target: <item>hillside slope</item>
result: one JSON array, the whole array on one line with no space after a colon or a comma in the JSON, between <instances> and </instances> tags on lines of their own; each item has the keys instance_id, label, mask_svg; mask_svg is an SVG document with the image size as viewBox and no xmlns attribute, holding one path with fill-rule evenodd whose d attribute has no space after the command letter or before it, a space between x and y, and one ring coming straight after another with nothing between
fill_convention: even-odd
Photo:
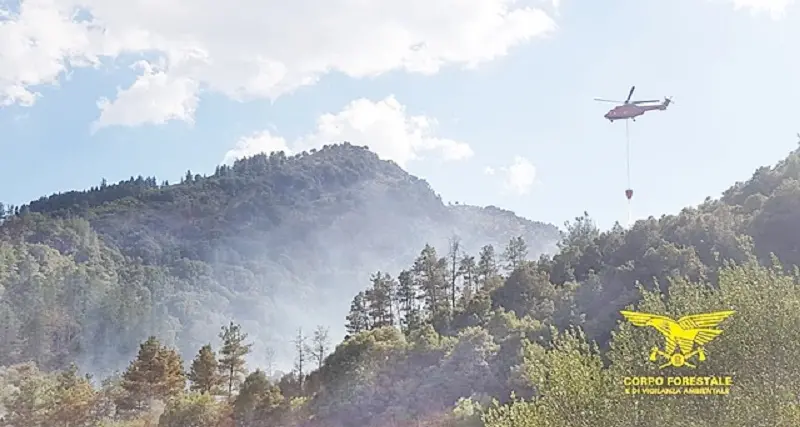
<instances>
[{"instance_id":1,"label":"hillside slope","mask_svg":"<svg viewBox=\"0 0 800 427\"><path fill-rule=\"evenodd\" d=\"M426 273L436 267L425 248L407 269L418 282L416 292L424 296L422 305L405 305L403 280L396 283L401 309L389 323L380 309L383 283L377 282L356 297L347 322L361 331L340 345L316 374L322 384L302 392L312 400L302 414L316 420L296 425L320 427L359 425L371 426L568 427L579 426L610 427L681 423L690 412L696 425L723 427L762 425L797 425L800 420L800 371L793 361L800 357L800 234L800 148L773 167L760 167L748 181L737 183L720 197L675 214L638 221L629 229L598 230L587 215L569 224L557 254L499 269L479 269L476 275L462 275L460 281L470 292L461 294L451 309L431 302L432 291L443 286ZM664 360L649 361L650 349L664 347L664 337L649 328L636 328L622 320L621 309L666 315L676 319L689 314L733 310L733 317L723 323L724 336L707 345L708 359L692 359L698 368L658 367ZM734 385L723 395L707 395L679 396L630 395L624 392L623 377L658 376L733 376ZM428 320L414 329L407 326L419 317ZM292 397L297 392L283 386L284 395ZM512 401L513 394L527 401ZM489 404L495 398L503 405Z\"/></svg>"},{"instance_id":2,"label":"hillside slope","mask_svg":"<svg viewBox=\"0 0 800 427\"><path fill-rule=\"evenodd\" d=\"M494 207L445 206L426 182L410 175L393 163L381 160L367 149L345 143L289 157L281 153L260 155L218 168L211 177L187 174L180 184L158 183L155 178L132 178L125 182L45 197L13 210L21 214L0 228L6 242L22 241L47 247L14 246L9 259L32 261L28 255L40 249L35 268L44 269L55 261L69 264L70 274L84 275L66 282L92 282L98 303L81 301L90 305L73 316L77 333L63 331L68 342L20 350L26 357L39 357L56 367L71 356L81 355L86 366L120 368L142 338L152 332L188 351L215 339L219 325L230 319L240 322L257 338L256 359L264 362L269 346L278 351L277 360L288 366L290 341L297 327L309 329L318 324L339 324L347 309L351 295L368 283L371 271L394 271L411 261L426 242L446 250L449 239L457 234L464 249L475 252L485 244L504 245L511 237L524 236L533 256L553 248L560 237L557 227L527 220ZM22 301L8 300L9 316L22 318L24 322L44 323L49 315L20 314ZM79 290L59 289L69 299L72 291L86 293L82 283ZM331 331L336 338L344 332L338 326ZM61 349L57 358L49 348L56 345ZM137 301L135 309L125 306L127 300ZM9 290L23 285L6 282ZM6 279L25 282L26 276ZM58 298L51 304L64 305Z\"/></svg>"},{"instance_id":3,"label":"hillside slope","mask_svg":"<svg viewBox=\"0 0 800 427\"><path fill-rule=\"evenodd\" d=\"M240 376L214 366L234 353L235 343L259 343L260 323L242 327L254 336L197 346L191 363L170 348L172 315L212 306L204 297L249 295L240 287L258 262L230 269L232 288L221 287L209 277L209 263L184 259L155 267L134 263L96 235L85 220L56 221L34 213L7 220L0 243L0 279L4 285L0 309L1 364L32 359L37 365L60 362L77 330L94 340L112 336L129 343L137 331L153 328L158 336L145 340L121 379L110 378L102 387L94 387L71 370L43 374L31 363L0 369L0 401L10 425L62 425L68 415L71 425L241 427L457 427L631 427L684 424L689 413L694 427L800 426L800 370L795 362L800 358L800 238L800 151L795 151L773 168L760 168L749 181L736 184L721 197L671 215L639 221L629 229L598 230L586 215L570 223L556 254L532 260L523 239L513 239L501 254L486 246L477 252L460 250L453 257L425 244L403 267L373 275L354 296L345 323L350 336L336 345L316 333L296 353L297 369L275 381L268 380L272 366L249 364ZM723 333L704 345L705 357L686 355L696 367L664 367L649 358L653 347L665 350L664 337L650 328L636 327L621 320L620 308L679 318L688 314L733 311L719 326ZM665 396L626 392L623 378L646 376L733 378L731 387L710 384L692 388L698 394ZM490 208L482 211L495 219L510 214ZM471 216L470 207L444 211ZM208 319L203 327L216 331L227 319L215 325ZM213 387L227 380L233 393ZM98 325L89 335L79 325ZM82 345L102 346L103 342L78 341ZM184 377L180 363L191 373Z\"/></svg>"}]
</instances>

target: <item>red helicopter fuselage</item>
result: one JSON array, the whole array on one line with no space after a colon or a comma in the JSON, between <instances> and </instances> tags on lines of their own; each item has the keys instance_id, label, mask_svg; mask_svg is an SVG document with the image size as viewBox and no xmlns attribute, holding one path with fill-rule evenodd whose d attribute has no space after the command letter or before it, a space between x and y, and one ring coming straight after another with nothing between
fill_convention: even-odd
<instances>
[{"instance_id":1,"label":"red helicopter fuselage","mask_svg":"<svg viewBox=\"0 0 800 427\"><path fill-rule=\"evenodd\" d=\"M648 111L657 110L666 110L670 102L670 99L665 99L662 103L654 105L648 105L626 104L620 105L614 108L604 115L604 117L612 122L616 120L634 119L639 116L642 115Z\"/></svg>"}]
</instances>

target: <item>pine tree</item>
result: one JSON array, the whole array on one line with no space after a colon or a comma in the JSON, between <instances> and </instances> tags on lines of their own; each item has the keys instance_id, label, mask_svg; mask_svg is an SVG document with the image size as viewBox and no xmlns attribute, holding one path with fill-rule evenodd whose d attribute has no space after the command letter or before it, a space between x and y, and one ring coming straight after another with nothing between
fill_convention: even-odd
<instances>
[{"instance_id":1,"label":"pine tree","mask_svg":"<svg viewBox=\"0 0 800 427\"><path fill-rule=\"evenodd\" d=\"M456 236L450 238L448 256L449 268L450 278L449 276L450 284L449 294L451 301L451 310L456 310L457 286L457 280L459 276L458 262L460 253L461 251L460 238Z\"/></svg>"},{"instance_id":2,"label":"pine tree","mask_svg":"<svg viewBox=\"0 0 800 427\"><path fill-rule=\"evenodd\" d=\"M78 375L78 371L76 365L71 365L69 369L59 374L57 378L57 383L55 394L54 411L49 415L51 425L84 426L88 424L92 418L95 403L97 395L90 381L88 376L84 377Z\"/></svg>"},{"instance_id":3,"label":"pine tree","mask_svg":"<svg viewBox=\"0 0 800 427\"><path fill-rule=\"evenodd\" d=\"M118 404L122 410L142 410L147 408L147 403L152 399L164 400L181 392L185 387L185 377L180 356L175 350L161 345L155 337L151 336L141 345L136 358L129 366L122 376L122 384L125 394Z\"/></svg>"},{"instance_id":4,"label":"pine tree","mask_svg":"<svg viewBox=\"0 0 800 427\"><path fill-rule=\"evenodd\" d=\"M482 287L486 287L489 282L497 275L498 271L495 251L493 245L487 245L481 248L479 255L479 259L477 269L478 281Z\"/></svg>"},{"instance_id":5,"label":"pine tree","mask_svg":"<svg viewBox=\"0 0 800 427\"><path fill-rule=\"evenodd\" d=\"M400 316L400 324L401 328L405 334L417 329L421 324L421 318L418 305L419 293L414 279L411 272L407 270L402 270L398 276L397 298L399 306Z\"/></svg>"},{"instance_id":6,"label":"pine tree","mask_svg":"<svg viewBox=\"0 0 800 427\"><path fill-rule=\"evenodd\" d=\"M510 240L503 254L503 259L508 263L506 267L508 271L512 271L521 265L525 260L528 254L527 244L521 235Z\"/></svg>"},{"instance_id":7,"label":"pine tree","mask_svg":"<svg viewBox=\"0 0 800 427\"><path fill-rule=\"evenodd\" d=\"M425 307L431 318L435 321L441 320L449 307L449 302L447 298L447 294L448 284L446 280L446 258L439 259L435 250L431 245L426 245L414 263L414 274L419 283L421 293L420 298L424 301Z\"/></svg>"},{"instance_id":8,"label":"pine tree","mask_svg":"<svg viewBox=\"0 0 800 427\"><path fill-rule=\"evenodd\" d=\"M244 358L251 350L252 344L245 344L248 335L241 331L240 325L230 322L229 326L223 326L220 334L223 344L220 350L221 357L218 362L218 366L221 377L227 382L227 392L229 397L231 396L235 385L237 387L241 380L241 376L246 373L246 362Z\"/></svg>"},{"instance_id":9,"label":"pine tree","mask_svg":"<svg viewBox=\"0 0 800 427\"><path fill-rule=\"evenodd\" d=\"M219 365L215 353L209 343L201 348L192 363L187 378L191 381L190 390L210 394L216 391L222 379L219 373Z\"/></svg>"},{"instance_id":10,"label":"pine tree","mask_svg":"<svg viewBox=\"0 0 800 427\"><path fill-rule=\"evenodd\" d=\"M371 327L376 328L394 325L394 318L393 305L396 283L389 274L384 274L379 271L371 277L372 287L365 292L364 297Z\"/></svg>"},{"instance_id":11,"label":"pine tree","mask_svg":"<svg viewBox=\"0 0 800 427\"><path fill-rule=\"evenodd\" d=\"M470 300L476 291L475 287L476 273L477 268L474 255L472 256L465 254L459 262L459 268L458 266L459 275L462 279L462 301L464 305Z\"/></svg>"},{"instance_id":12,"label":"pine tree","mask_svg":"<svg viewBox=\"0 0 800 427\"><path fill-rule=\"evenodd\" d=\"M347 334L357 334L363 331L370 329L370 319L366 304L366 293L362 290L352 299L350 310L346 318L347 322L346 327Z\"/></svg>"}]
</instances>

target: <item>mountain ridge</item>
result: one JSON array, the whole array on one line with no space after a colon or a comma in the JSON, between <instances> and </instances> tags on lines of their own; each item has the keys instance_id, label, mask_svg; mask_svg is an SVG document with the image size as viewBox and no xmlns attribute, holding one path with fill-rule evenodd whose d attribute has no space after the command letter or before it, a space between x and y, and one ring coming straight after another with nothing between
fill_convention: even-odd
<instances>
[{"instance_id":1,"label":"mountain ridge","mask_svg":"<svg viewBox=\"0 0 800 427\"><path fill-rule=\"evenodd\" d=\"M374 271L394 271L416 258L420 247L427 243L444 251L452 238L458 236L463 250L473 252L490 243L500 249L513 237L523 236L533 257L554 250L561 233L555 226L522 218L510 211L491 206L446 205L426 181L406 172L393 162L382 160L366 148L343 143L289 156L282 152L257 155L217 167L213 175L205 177L187 172L179 184L159 183L155 177L139 177L78 191L72 191L44 197L14 209L29 220L5 224L0 231L9 238L45 244L71 256L76 266L106 250L114 252L123 273L132 277L153 277L139 280L136 285L160 314L148 314L173 326L151 325L136 333L137 340L149 330L173 330L173 340L187 350L214 338L215 331L202 330L209 319L196 323L204 310L217 322L229 317L263 333L258 340L266 353L269 342L288 342L297 327L311 329L317 324L340 324L347 311L350 296L364 285ZM94 232L107 248L86 250L81 239L94 240ZM60 227L76 227L80 232L64 232ZM344 331L333 329L333 337L341 336ZM280 352L277 359L288 360L288 355ZM67 222L55 225L45 218ZM66 237L77 233L86 233L80 238Z\"/></svg>"},{"instance_id":2,"label":"mountain ridge","mask_svg":"<svg viewBox=\"0 0 800 427\"><path fill-rule=\"evenodd\" d=\"M0 404L19 425L57 425L65 402L85 419L120 427L149 425L340 427L359 425L374 427L532 427L589 424L600 426L638 426L643 418L672 424L694 410L704 426L723 427L745 425L796 425L800 409L794 387L800 372L791 361L800 357L800 329L787 326L800 324L800 237L800 152L794 151L775 167L759 169L749 181L735 184L720 197L675 213L637 221L629 228L598 229L586 213L568 224L555 254L534 258L521 239L512 239L503 252L458 250L444 255L429 245L407 249L413 227L436 224L429 217L391 216L415 198L347 199L347 192L337 193L349 203L322 205L354 214L329 221L323 230L306 230L302 240L236 261L232 251L215 264L178 256L169 264L147 264L106 243L84 218L57 219L30 212L11 217L0 228L0 367L0 382L8 393ZM695 372L706 376L735 371L736 383L719 402L723 411L697 411L699 399L654 399L646 393L625 394L623 377L662 372L648 357L653 346L663 346L663 338L646 328L636 328L619 318L623 309L675 316L731 309L738 313ZM295 369L279 378L267 358L246 361L247 371L234 380L227 367L215 373L215 348L220 360L234 353L231 335L213 336L221 327L249 332L254 353L266 354L265 344L295 345ZM96 358L83 361L83 368L114 357L130 362L121 381L109 376L100 388L81 382L75 369L62 369L82 348L94 350ZM349 338L325 337L324 328L301 334L279 329L291 317L314 316L330 328L345 321ZM437 201L438 214L490 215L476 230L495 230L510 213L502 210L469 207L446 209ZM318 315L351 288L356 288L346 317ZM233 397L212 389L214 377L233 380ZM427 228L416 238L449 240L449 227L436 236ZM156 403L121 414L144 396ZM29 403L41 397L41 412L31 413ZM387 195L391 186L374 193L367 179L367 194ZM379 272L356 269L366 262ZM398 267L407 252L417 256ZM326 245L349 249L343 252L325 250ZM293 222L277 216L282 228ZM308 224L314 218L302 217L296 224ZM395 249L378 254L387 242ZM378 261L389 252L398 259ZM430 190L417 195L437 199Z\"/></svg>"},{"instance_id":3,"label":"mountain ridge","mask_svg":"<svg viewBox=\"0 0 800 427\"><path fill-rule=\"evenodd\" d=\"M45 196L20 207L24 211L35 212L57 217L77 216L86 218L106 234L114 235L105 219L136 206L149 207L157 211L162 205L177 204L179 209L171 218L152 221L147 225L162 225L169 220L189 222L191 228L205 229L211 228L212 232L205 236L214 238L215 218L203 217L209 213L206 204L229 204L224 210L224 219L235 221L250 221L253 212L246 212L248 208L260 209L269 219L279 215L277 206L309 209L320 208L332 197L337 201L345 201L365 192L378 192L382 189L389 195L398 196L403 191L417 204L402 206L406 213L418 213L422 210L438 222L456 219L466 221L469 212L483 216L499 215L510 220L522 231L532 233L540 231L545 239L559 239L559 231L556 226L518 216L514 212L494 206L446 205L425 180L408 173L393 162L379 159L377 155L364 147L355 146L345 142L289 156L282 152L274 152L269 155L261 154L238 160L231 166L223 165L217 167L214 174L206 177L193 174L189 171L179 184L158 183L155 177L135 177L110 185L106 184L83 191L72 191ZM303 180L286 174L287 169L297 169L304 173L314 167L321 167L321 179ZM187 194L199 188L209 192L198 200L187 200ZM235 188L236 180L249 179L248 183L258 187ZM240 222L238 227L247 228L266 225ZM300 195L298 199L286 200L286 194ZM273 207L263 201L264 197L273 198ZM535 236L524 236L532 243L538 240ZM360 173L366 165L367 174ZM214 196L227 201L213 200Z\"/></svg>"}]
</instances>

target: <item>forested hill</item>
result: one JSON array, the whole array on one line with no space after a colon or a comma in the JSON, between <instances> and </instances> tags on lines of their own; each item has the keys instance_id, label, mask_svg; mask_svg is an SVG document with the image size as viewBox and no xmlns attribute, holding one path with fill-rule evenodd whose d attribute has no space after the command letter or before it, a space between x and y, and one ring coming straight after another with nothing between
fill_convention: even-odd
<instances>
[{"instance_id":1,"label":"forested hill","mask_svg":"<svg viewBox=\"0 0 800 427\"><path fill-rule=\"evenodd\" d=\"M446 206L426 182L407 173L393 162L381 160L367 148L344 143L287 157L282 151L236 161L232 166L218 166L213 176L205 177L187 172L180 184L159 183L154 177L138 177L112 185L103 184L87 191L76 191L44 197L19 209L58 217L79 216L89 219L95 229L126 253L140 257L146 262L169 262L178 256L192 259L239 260L262 256L265 245L280 253L284 246L301 245L302 240L322 230L334 227L332 237L351 237L371 236L371 240L391 242L379 256L392 256L404 238L419 242L419 235L430 235L436 240L446 239L455 234L461 236L465 245L478 248L490 234L497 243L522 235L537 253L554 248L553 243L561 237L556 226L523 219L510 212L493 207L481 208L457 205ZM389 235L373 233L372 226L382 227Z\"/></svg>"},{"instance_id":2,"label":"forested hill","mask_svg":"<svg viewBox=\"0 0 800 427\"><path fill-rule=\"evenodd\" d=\"M721 196L675 214L641 220L628 229L598 230L587 214L570 223L556 253L540 257L524 237L512 237L500 247L449 243L444 251L422 243L394 269L375 269L367 280L349 282L349 314L294 336L294 370L275 381L271 365L246 363L242 355L263 350L263 330L276 325L254 310L264 288L281 297L265 313L279 313L295 303L300 289L335 287L321 280L305 282L293 275L304 267L330 269L330 275L347 273L353 255L330 256L322 263L289 264L290 256L276 260L247 249L256 240L217 234L220 247L184 254L175 224L162 221L171 204L201 208L206 204L148 199L142 195L96 207L97 202L76 202L72 212L86 217L104 234L96 234L85 219L59 219L24 212L4 222L0 247L0 364L32 361L0 369L0 426L147 427L640 427L644 425L685 425L693 427L800 426L800 152L796 150L774 167L760 169L748 180L735 185ZM734 311L720 326L723 333L704 345L703 357L688 356L696 367L659 367L664 359L650 360L651 348L664 349L664 335L622 321L619 311L624 308L678 318L689 314ZM625 393L624 376L733 377L733 386L724 394L657 395ZM74 355L94 355L84 366L111 358L102 351L135 354L121 376L94 385L73 368L44 373L40 368L64 367ZM289 253L303 249L269 234L305 220L278 215L251 225L252 234L262 233ZM472 215L473 208L445 208L428 189L387 199L415 198L421 206L427 200L443 220ZM189 188L232 176L222 168L214 178L193 178L173 189L193 201ZM344 185L337 192L359 212L377 212ZM481 228L487 233L512 214L490 210ZM345 241L378 251L385 242L356 234ZM278 154L251 162L302 162L316 154L286 159ZM346 325L349 337L336 343L325 331ZM219 331L219 339L195 340L191 361L185 355L192 336L211 336ZM207 228L186 226L187 239L201 239ZM294 212L284 203L259 207L271 212ZM354 180L366 195L381 183ZM242 324L229 321L234 308L251 307L239 315ZM433 214L417 222L414 228L438 223ZM305 306L302 314L312 317L324 306ZM151 194L169 193L151 182ZM344 244L341 232L327 245ZM327 154L360 148L329 148ZM375 226L378 234L400 231ZM224 216L205 224L228 224ZM108 231L117 220L123 232ZM420 209L400 203L394 209ZM428 187L408 183L405 190ZM328 229L349 225L339 220ZM400 221L393 210L387 220ZM176 336L184 354L174 348Z\"/></svg>"},{"instance_id":3,"label":"forested hill","mask_svg":"<svg viewBox=\"0 0 800 427\"><path fill-rule=\"evenodd\" d=\"M709 427L800 426L800 326L800 149L772 167L759 168L750 180L736 184L720 197L671 215L637 221L630 229L598 230L586 214L571 222L556 254L531 261L521 240L511 240L501 255L486 251L470 255L479 261L468 268L450 268L445 257L429 247L422 248L416 260L392 278L375 274L372 284L354 297L346 323L352 336L338 346L298 388L282 382L275 395L260 402L290 402L299 394L303 403L278 409L235 412L236 405L253 396L245 385L234 400L234 419L241 420L254 412L267 421L242 424L261 427L293 420L294 425L320 427L370 426L503 427L640 427L644 425L685 425ZM620 310L624 308L678 318L688 314L733 310L733 317L722 322L723 335L704 347L708 357L690 360L696 367L661 368L662 359L650 360L651 348L664 348L664 336L649 328L636 327L621 320ZM672 396L625 393L623 378L642 376L703 377L729 375L735 383L724 395L702 394L711 387L694 388L701 394ZM175 420L171 413L161 419Z\"/></svg>"},{"instance_id":4,"label":"forested hill","mask_svg":"<svg viewBox=\"0 0 800 427\"><path fill-rule=\"evenodd\" d=\"M462 247L473 252L486 244L502 245L514 236L524 236L534 254L554 249L560 234L555 226L526 220L501 209L444 204L425 181L410 175L392 162L383 161L367 149L344 143L288 157L282 152L242 159L229 166L219 166L211 177L187 173L180 183L158 182L156 178L140 177L114 184L101 183L98 187L44 197L27 205L10 208L11 214L0 228L0 250L5 259L0 265L0 283L5 291L0 307L3 329L0 345L2 363L34 359L44 367L57 368L76 358L84 368L96 371L124 367L141 339L152 333L188 352L216 338L219 325L232 319L243 324L257 341L252 360L267 361L273 348L278 362L291 363L290 340L297 327L313 328L316 324L333 324L332 336L342 336L341 318L347 313L350 297L367 283L373 270L394 271L412 261L421 246L428 243L444 249L452 237L459 236Z\"/></svg>"},{"instance_id":5,"label":"forested hill","mask_svg":"<svg viewBox=\"0 0 800 427\"><path fill-rule=\"evenodd\" d=\"M299 385L282 382L276 395L260 402L291 401L299 395L303 403L278 409L233 412L237 421L256 412L265 422L243 423L249 426L279 425L288 418L296 425L319 427L371 426L504 427L606 427L685 424L707 427L800 426L800 370L795 363L800 357L800 234L800 152L796 151L773 167L760 168L748 181L736 184L719 198L674 214L638 221L629 229L598 230L587 214L570 223L557 254L534 259L519 239L511 240L501 253L483 250L467 255L457 269L449 256L423 246L416 260L389 277L375 274L372 284L354 296L346 323L352 336L341 344ZM678 318L685 315L733 309L735 317L722 323L723 335L707 346L708 359L695 360L697 368L661 368L648 360L653 346L664 347L664 337L649 328L637 328L622 321L619 311L626 308ZM665 396L624 394L623 376L734 376L734 385L727 395ZM232 407L252 397L247 386L243 385Z\"/></svg>"}]
</instances>

